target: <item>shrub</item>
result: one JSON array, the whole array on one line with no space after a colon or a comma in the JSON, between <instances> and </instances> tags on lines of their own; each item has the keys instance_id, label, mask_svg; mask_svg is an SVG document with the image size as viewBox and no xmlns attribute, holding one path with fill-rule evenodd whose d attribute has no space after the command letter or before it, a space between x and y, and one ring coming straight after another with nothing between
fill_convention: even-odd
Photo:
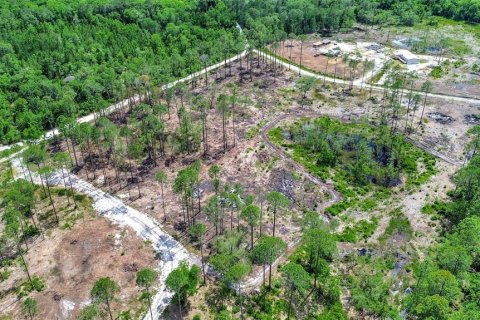
<instances>
[{"instance_id":1,"label":"shrub","mask_svg":"<svg viewBox=\"0 0 480 320\"><path fill-rule=\"evenodd\" d=\"M438 79L442 78L444 75L444 71L442 67L443 66L435 66L432 70L430 74L433 78Z\"/></svg>"}]
</instances>

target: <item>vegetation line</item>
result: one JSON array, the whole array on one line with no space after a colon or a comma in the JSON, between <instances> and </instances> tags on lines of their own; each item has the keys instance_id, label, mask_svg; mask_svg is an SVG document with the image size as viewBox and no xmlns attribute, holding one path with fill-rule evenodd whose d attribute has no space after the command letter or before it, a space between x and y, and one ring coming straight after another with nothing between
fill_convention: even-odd
<instances>
[{"instance_id":1,"label":"vegetation line","mask_svg":"<svg viewBox=\"0 0 480 320\"><path fill-rule=\"evenodd\" d=\"M290 65L294 68L301 70L304 75L308 76L312 76L332 83L347 84L352 82L342 79L329 77L317 72L318 71L313 71L303 66L300 66L284 58L281 58L263 49L254 49L254 52L262 52L266 55L267 59L274 60L280 60L280 63L287 67ZM442 99L455 99L455 100L473 103L480 103L480 98L476 98L458 95L445 94L439 93L429 93L429 96ZM383 92L385 89L382 87L376 85L372 85L372 90L379 92ZM362 86L354 81L352 86L359 88ZM412 90L413 93L417 93L422 94L422 91ZM366 92L371 87L364 86Z\"/></svg>"}]
</instances>

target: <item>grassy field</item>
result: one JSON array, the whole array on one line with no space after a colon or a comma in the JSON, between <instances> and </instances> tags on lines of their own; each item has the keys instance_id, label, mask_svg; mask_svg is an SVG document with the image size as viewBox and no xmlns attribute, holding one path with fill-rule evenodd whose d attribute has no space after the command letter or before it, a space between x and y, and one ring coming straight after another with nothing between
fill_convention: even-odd
<instances>
[{"instance_id":1,"label":"grassy field","mask_svg":"<svg viewBox=\"0 0 480 320\"><path fill-rule=\"evenodd\" d=\"M286 140L283 135L284 127L278 127L269 131L268 135L271 141L287 150L294 160L301 164L311 172L325 181L329 180L333 180L336 190L340 192L343 196L343 200L327 208L326 212L334 216L338 216L343 211L349 208L357 207L363 211L372 211L377 207L378 203L390 197L392 193L392 189L371 183L363 184L358 184L353 178L349 171L349 166L353 165L355 161L352 157L352 154L347 151L343 152L339 157L340 161L334 166L322 165L318 165L318 155L304 148L301 144L295 143ZM420 186L429 180L429 178L437 172L435 166L436 160L433 156L418 148L409 142L405 142L406 149L403 161L402 176L402 182L401 186L410 189ZM375 132L375 128L368 125L356 123L343 123L336 121L340 129L351 135L355 135L364 134L371 138ZM368 229L368 225L364 225L361 229Z\"/></svg>"}]
</instances>

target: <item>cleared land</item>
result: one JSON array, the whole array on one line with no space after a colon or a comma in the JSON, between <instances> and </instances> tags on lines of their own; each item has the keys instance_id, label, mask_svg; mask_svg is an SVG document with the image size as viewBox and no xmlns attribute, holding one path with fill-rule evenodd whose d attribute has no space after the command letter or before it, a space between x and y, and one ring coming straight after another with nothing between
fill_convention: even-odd
<instances>
[{"instance_id":1,"label":"cleared land","mask_svg":"<svg viewBox=\"0 0 480 320\"><path fill-rule=\"evenodd\" d=\"M376 121L382 108L380 103L365 101L369 91L348 93L336 88L319 86L308 95L307 101L301 101L301 95L295 87L296 74L277 70L274 83L272 70L266 74L260 69L254 69L255 76L251 82L248 73L234 63L232 76L223 77L224 69L209 77L209 84L217 78L215 92L230 91L229 84L237 81L242 102L236 106L235 147L233 147L233 122L228 118L227 125L228 150L224 153L222 146L221 114L214 108L208 110L208 120L209 152L200 175L201 204L215 192L206 171L211 165L218 164L221 168L221 179L231 184L240 183L247 193L259 195L260 199L265 192L272 189L287 194L292 201L288 214L280 218L278 224L279 235L291 245L299 236L298 222L302 215L300 202L323 213L321 202L327 203L332 199L328 189L317 185L301 174L291 162L270 148L261 133L272 121L281 127L286 125L273 121L282 113L297 113L312 117L327 115L346 121ZM365 240L375 246L376 258L395 257L400 265L404 265L414 257L419 250L430 243L436 228L430 217L418 213L423 202L445 197L445 193L450 185L446 172L451 173L456 167L439 163L437 168L442 174L434 173L425 189L410 189L399 186L387 199L376 201L373 210L364 204L371 200L365 198L333 219L338 226L336 232L348 238L348 234L353 229L357 236L353 242L346 241L341 244L342 258L357 254L366 248ZM155 171L165 170L169 178L165 192L167 219L165 227L178 239L197 253L197 249L190 245L184 225L181 203L177 195L170 190L177 173L202 155L200 151L186 155L170 154L165 159L158 158L158 167L146 162L139 168L142 197L136 198L137 187L134 180L126 187L115 184L113 168L105 167L109 182L104 186L103 167L97 165L96 184L124 199L129 200L129 189L132 199L131 205L161 220L163 216L159 185L154 178ZM448 101L428 98L424 118L420 126L420 111L406 115L406 110L402 109L400 123L413 121L414 129L410 136L412 141L455 161L462 161L466 132L471 125L460 121L445 124L428 119L426 115L435 112L451 112ZM399 234L397 239L391 237L396 234L391 222L406 216L413 229L413 233ZM454 116L456 120L478 111L478 107L463 103L457 103ZM211 97L213 88L201 86L190 90L193 96L201 95ZM224 223L227 229L238 224L236 213L232 211L226 214ZM267 207L262 232L271 233L272 219ZM215 231L202 213L196 219L210 225L207 239L212 239ZM178 126L178 119L173 112L169 123L169 130L174 131ZM262 280L261 269L255 269L250 279L255 283ZM399 207L402 215L385 214L385 208ZM339 262L338 268L353 271L346 259ZM359 223L373 229L366 233L356 228ZM184 104L192 110L193 118L200 118L187 99ZM431 192L425 191L438 184L446 186ZM117 122L121 115L115 113L109 116L112 121ZM443 140L445 130L449 130L451 138L447 142ZM396 268L395 275L406 276L404 269ZM384 245L393 241L395 245L386 252ZM86 178L85 166L78 173L82 178ZM202 301L200 296L192 301L192 306ZM259 235L258 228L255 232L255 240ZM345 287L345 300L349 289ZM174 104L181 104L179 98ZM169 312L175 314L175 307ZM251 61L256 65L256 58Z\"/></svg>"},{"instance_id":2,"label":"cleared land","mask_svg":"<svg viewBox=\"0 0 480 320\"><path fill-rule=\"evenodd\" d=\"M109 276L117 282L122 289L122 294L112 306L116 312L130 310L132 315L137 315L145 311L145 303L138 300L141 293L135 282L136 272L145 267L156 267L155 256L150 246L139 239L132 229L115 225L107 219L97 216L92 207L90 199L84 196L77 195L79 207L75 209L68 205L66 196L55 195L54 200L58 208L62 210L60 227L53 227L48 222L52 217L51 207L46 199L37 205L36 209L44 234L27 241L29 249L24 256L30 273L40 280L44 287L41 292L33 291L30 295L38 300L39 308L38 319L75 319L82 308L90 303L90 292L95 281L101 277ZM1 282L0 309L6 319L22 319L21 306L17 299L28 290L28 278L20 266L20 259L15 259L1 269L9 273L8 279Z\"/></svg>"},{"instance_id":3,"label":"cleared land","mask_svg":"<svg viewBox=\"0 0 480 320\"><path fill-rule=\"evenodd\" d=\"M221 166L220 179L231 185L240 183L247 194L257 195L261 203L267 191L276 190L288 196L291 201L289 209L277 221L278 235L288 243L293 251L299 235L299 223L306 207L324 214L325 207L333 204L331 181L326 184L316 182L284 153L278 150L267 135L269 129L286 126L300 116L313 118L326 115L348 122L377 123L382 108L380 95L373 94L377 99L368 100L368 90L345 91L337 87L317 85L304 99L296 87L297 75L281 69L279 65L273 70L273 61L255 70L251 81L244 62L241 68L238 62L209 76L209 83L217 86L200 86L188 90L186 97L204 96L215 101L220 92L231 92L230 83L237 82L240 101L235 107L235 132L231 117L226 121L228 148L223 150L221 113L213 106L207 110L209 145L208 155L203 159L201 150L187 154L167 150L167 155L157 158L157 166L143 158L135 167L135 179L129 178L128 167L121 172L120 184L116 181L114 168L98 156L94 165L81 158L77 174L87 180L127 201L133 206L159 220L164 219L159 185L153 175L159 170L164 170L168 177L164 195L167 215L166 228L177 239L198 254L198 249L189 243L180 198L171 189L178 171L185 168L196 159L202 159L203 165L200 175L199 200L203 207L207 198L215 193L207 169L214 164ZM390 259L393 263L392 276L404 284L394 284L396 290L405 290L408 285L408 273L402 266L417 256L420 249L429 245L436 232L436 224L429 216L418 213L424 202L442 199L450 186L449 175L457 167L437 161L436 170L424 186L396 187L385 199L370 199L364 196L344 209L334 217L324 215L326 221L331 221L333 230L343 239L341 246L341 258L334 267L345 276L364 272L362 265L351 266L351 257L363 256L366 251L377 260ZM466 132L473 124L461 120L467 116L478 113L479 106L458 102L454 111L447 99L428 99L421 122L421 110L406 113L406 99L399 113L399 123L415 123L410 137L414 143L455 162L464 160L463 149L466 142ZM177 96L172 105L172 110L182 104L192 113L192 120L201 119L190 98L182 100ZM133 117L133 112L126 109L108 116L118 126L127 126L125 119ZM235 228L240 223L233 209L224 216L225 229ZM272 215L266 204L262 233L269 234L272 230ZM247 281L254 284L251 289L262 282L261 268L255 268ZM454 122L440 122L427 117L434 112L451 115ZM348 301L350 285L344 285L343 301L353 316L358 316ZM172 133L179 128L179 118L172 112L167 130ZM198 312L203 301L200 293L192 302L192 315ZM196 219L209 225L208 241L214 236L214 229L201 212ZM50 150L68 150L63 140L52 142ZM137 197L137 177L140 178L141 197ZM398 209L386 214L386 208ZM164 97L160 96L157 101L165 103ZM260 231L258 227L255 231L256 240ZM175 307L171 307L170 314L175 314ZM256 66L256 58L252 58L252 65ZM445 138L446 130L449 138Z\"/></svg>"},{"instance_id":4,"label":"cleared land","mask_svg":"<svg viewBox=\"0 0 480 320\"><path fill-rule=\"evenodd\" d=\"M424 82L428 80L432 83L431 92L443 94L477 98L480 94L480 73L478 55L480 48L480 29L476 26L457 23L444 19L439 19L439 26L419 25L415 27L376 28L362 26L348 33L340 33L330 37L321 37L317 35L310 35L303 45L303 49L300 41L291 39L284 41L276 51L278 55L293 62L298 65L302 55L302 65L310 70L341 79L349 79L354 78L358 83L363 77L365 82L371 81L376 84L383 85L389 72L396 70L413 72L416 76L413 89L420 90ZM410 49L420 57L420 65L404 65L394 58L394 52L400 48ZM368 67L364 70L366 60L373 62L374 68ZM325 52L336 53L337 57L325 55ZM351 64L351 60L359 61L359 64ZM327 40L327 44L322 44L323 40Z\"/></svg>"}]
</instances>

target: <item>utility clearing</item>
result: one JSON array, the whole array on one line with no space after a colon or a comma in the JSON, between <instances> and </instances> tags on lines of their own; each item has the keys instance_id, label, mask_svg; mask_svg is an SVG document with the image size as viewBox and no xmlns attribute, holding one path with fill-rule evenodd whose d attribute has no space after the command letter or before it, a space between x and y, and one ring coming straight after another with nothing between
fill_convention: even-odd
<instances>
[{"instance_id":1,"label":"utility clearing","mask_svg":"<svg viewBox=\"0 0 480 320\"><path fill-rule=\"evenodd\" d=\"M348 78L337 84L321 77L305 88L296 68L258 50L251 55L242 55L199 74L186 78L189 82L164 86L159 95L147 92L112 107L105 113L84 118L95 122L92 128L111 128L118 133L116 145L108 145L107 130L80 143L74 135L63 130L53 132L47 147L48 153L66 152L72 160L74 174L66 175L64 170L56 170L43 182L33 166L22 162L17 153L9 157L17 178L28 180L27 166L35 183L68 188L91 199L92 208L100 216L76 223L71 229L46 235L48 246L55 247L53 259L40 245L26 256L29 262L62 258L63 269L50 266L61 279L87 277L80 288L71 283L81 294L74 296L46 278L48 291L41 299L52 299L57 305L45 317L71 318L90 303L87 290L98 276L111 274L122 286L122 297L115 308L146 312L146 304L134 303L135 286L132 272L146 266L152 266L159 274L152 303L154 318L176 318L179 311L171 301L173 293L166 288L165 279L183 261L205 267L205 276L211 280L192 299L187 310L188 318L200 313L208 314L202 306L210 303L201 292L215 290L220 271L207 261L219 253L222 241L230 241L237 233L243 235L235 244L247 260L252 246L260 243L262 236L274 234L286 244L286 250L277 256L268 269L257 263L238 282L240 290L256 296L266 277L280 275L279 271L301 243L302 231L313 211L338 240L339 258L331 262L334 277L346 278L364 274L363 265L351 263L358 258L365 256L392 261L394 268L389 273L392 291L403 292L409 288L410 273L404 267L420 257L436 236L438 224L428 216L420 213L424 204L444 199L452 185L448 178L469 157L464 152L472 122L464 121L479 111L477 100L456 100L456 108L451 109L451 98L425 93L413 108L408 86L398 91L399 109L387 110L385 92L369 89L367 72L352 76L356 86L349 86ZM415 154L408 172L401 171L393 184L359 187L349 180L349 166L356 158L346 143L342 148L339 165L325 166L314 153L302 153L295 136L306 133L318 119L330 119L342 128L358 128L358 132L346 136L355 140L363 135L369 144L380 144L368 140L385 118L391 135L405 134L409 153ZM164 126L160 135L146 137L137 153L130 146L140 144L140 135L148 128L148 116L159 116ZM249 200L257 203L261 211L261 221L251 229L241 215L241 209ZM183 193L179 180L180 172L194 168L199 165L190 193ZM350 300L352 284L341 285L340 301L353 318L359 315ZM288 203L278 215L268 195L272 190L283 195ZM206 230L201 243L193 238L189 230L196 224L205 224ZM8 312L19 312L12 295L5 292L2 302ZM217 199L222 211L212 211L212 199ZM69 265L86 265L80 270L63 268ZM297 47L299 42L290 42L285 51ZM94 261L77 260L84 255L94 257ZM346 65L332 66L347 73ZM216 212L222 217L214 219L211 212ZM30 244L41 241L38 235ZM325 67L329 76L333 67ZM304 64L314 63L308 57ZM165 173L159 180L158 172ZM120 267L128 271L117 272Z\"/></svg>"}]
</instances>

